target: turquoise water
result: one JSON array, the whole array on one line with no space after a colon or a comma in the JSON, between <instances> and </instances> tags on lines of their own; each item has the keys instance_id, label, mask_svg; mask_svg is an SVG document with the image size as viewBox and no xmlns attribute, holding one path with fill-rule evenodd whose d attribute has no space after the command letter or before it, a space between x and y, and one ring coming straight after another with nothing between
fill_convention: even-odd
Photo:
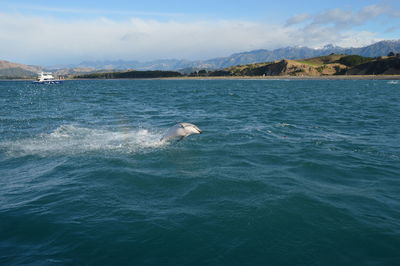
<instances>
[{"instance_id":1,"label":"turquoise water","mask_svg":"<svg viewBox=\"0 0 400 266\"><path fill-rule=\"evenodd\" d=\"M392 81L202 80L107 80L103 81L67 81L61 85L34 85L27 82L0 82L0 265L400 265L400 82ZM160 143L159 139L166 130L177 122L191 122L203 129L203 134L190 136L179 143Z\"/></svg>"}]
</instances>

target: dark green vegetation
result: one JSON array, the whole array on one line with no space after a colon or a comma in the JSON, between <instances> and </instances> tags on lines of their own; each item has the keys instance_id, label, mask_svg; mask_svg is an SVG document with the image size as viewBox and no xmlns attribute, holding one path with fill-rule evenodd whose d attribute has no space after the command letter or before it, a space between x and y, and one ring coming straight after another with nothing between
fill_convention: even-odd
<instances>
[{"instance_id":1,"label":"dark green vegetation","mask_svg":"<svg viewBox=\"0 0 400 266\"><path fill-rule=\"evenodd\" d=\"M350 56L346 56L339 59L338 62L349 67L351 67L359 65L373 60L373 58L365 57L357 55L348 55Z\"/></svg>"},{"instance_id":2,"label":"dark green vegetation","mask_svg":"<svg viewBox=\"0 0 400 266\"><path fill-rule=\"evenodd\" d=\"M130 78L134 79L145 78L159 78L174 77L178 77L182 76L182 74L178 72L172 71L128 71L124 72L115 72L99 73L95 73L75 76L75 78L82 79L111 79Z\"/></svg>"}]
</instances>

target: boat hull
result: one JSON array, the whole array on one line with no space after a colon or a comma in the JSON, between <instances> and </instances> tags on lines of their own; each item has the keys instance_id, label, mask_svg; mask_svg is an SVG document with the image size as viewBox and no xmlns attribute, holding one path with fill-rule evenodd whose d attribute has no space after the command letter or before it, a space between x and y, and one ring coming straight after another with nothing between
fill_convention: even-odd
<instances>
[{"instance_id":1,"label":"boat hull","mask_svg":"<svg viewBox=\"0 0 400 266\"><path fill-rule=\"evenodd\" d=\"M60 80L54 80L52 81L37 81L31 82L34 84L59 84L63 82Z\"/></svg>"}]
</instances>

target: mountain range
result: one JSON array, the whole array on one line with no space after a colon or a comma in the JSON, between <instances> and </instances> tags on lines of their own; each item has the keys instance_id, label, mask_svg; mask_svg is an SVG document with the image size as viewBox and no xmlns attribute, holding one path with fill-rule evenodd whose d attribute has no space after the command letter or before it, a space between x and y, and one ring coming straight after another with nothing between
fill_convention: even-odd
<instances>
[{"instance_id":1,"label":"mountain range","mask_svg":"<svg viewBox=\"0 0 400 266\"><path fill-rule=\"evenodd\" d=\"M146 62L118 60L116 61L86 61L72 67L100 69L115 69L124 70L128 69L145 70L177 70L185 73L189 73L197 69L220 69L237 65L267 62L284 59L296 59L316 57L334 53L339 54L359 55L367 57L373 57L384 56L391 52L400 52L400 40L387 41L378 42L364 47L356 48L344 48L331 45L327 45L322 48L317 49L306 47L288 47L272 50L262 49L238 53L233 54L227 57L223 57L206 60L200 60L194 61L173 59L157 60Z\"/></svg>"},{"instance_id":2,"label":"mountain range","mask_svg":"<svg viewBox=\"0 0 400 266\"><path fill-rule=\"evenodd\" d=\"M179 59L169 59L155 60L146 62L122 60L94 61L85 61L75 65L71 65L46 68L38 66L31 66L3 61L0 60L0 77L30 77L36 75L37 72L46 69L60 75L68 75L84 73L91 73L105 70L109 71L124 70L170 70L179 71L183 73L191 73L194 71L202 69L211 70L221 69L232 66L265 62L270 62L283 59L294 59L309 58L333 54L339 54L358 55L366 57L375 57L384 56L391 52L397 53L400 52L400 40L385 40L364 47L356 48L344 48L331 45L327 45L322 48L317 49L306 47L288 47L272 50L262 49L238 53L233 54L227 57L213 58L214 59L192 61Z\"/></svg>"}]
</instances>

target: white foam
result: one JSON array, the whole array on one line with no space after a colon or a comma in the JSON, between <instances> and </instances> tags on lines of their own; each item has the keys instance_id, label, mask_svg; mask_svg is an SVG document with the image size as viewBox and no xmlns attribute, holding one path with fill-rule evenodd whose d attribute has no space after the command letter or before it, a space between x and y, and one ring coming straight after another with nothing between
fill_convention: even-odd
<instances>
[{"instance_id":1,"label":"white foam","mask_svg":"<svg viewBox=\"0 0 400 266\"><path fill-rule=\"evenodd\" d=\"M286 123L277 123L276 126L279 127L296 127L294 125Z\"/></svg>"},{"instance_id":2,"label":"white foam","mask_svg":"<svg viewBox=\"0 0 400 266\"><path fill-rule=\"evenodd\" d=\"M32 138L1 142L0 148L5 150L7 154L11 156L38 155L44 156L62 154L77 154L96 151L103 152L136 153L163 147L168 144L160 141L163 132L155 132L145 129L129 129L127 128L115 130L108 130L87 128L70 125L62 125L50 133L42 134Z\"/></svg>"},{"instance_id":3,"label":"white foam","mask_svg":"<svg viewBox=\"0 0 400 266\"><path fill-rule=\"evenodd\" d=\"M390 80L392 81L388 81L387 84L397 84L400 82L396 80Z\"/></svg>"}]
</instances>

